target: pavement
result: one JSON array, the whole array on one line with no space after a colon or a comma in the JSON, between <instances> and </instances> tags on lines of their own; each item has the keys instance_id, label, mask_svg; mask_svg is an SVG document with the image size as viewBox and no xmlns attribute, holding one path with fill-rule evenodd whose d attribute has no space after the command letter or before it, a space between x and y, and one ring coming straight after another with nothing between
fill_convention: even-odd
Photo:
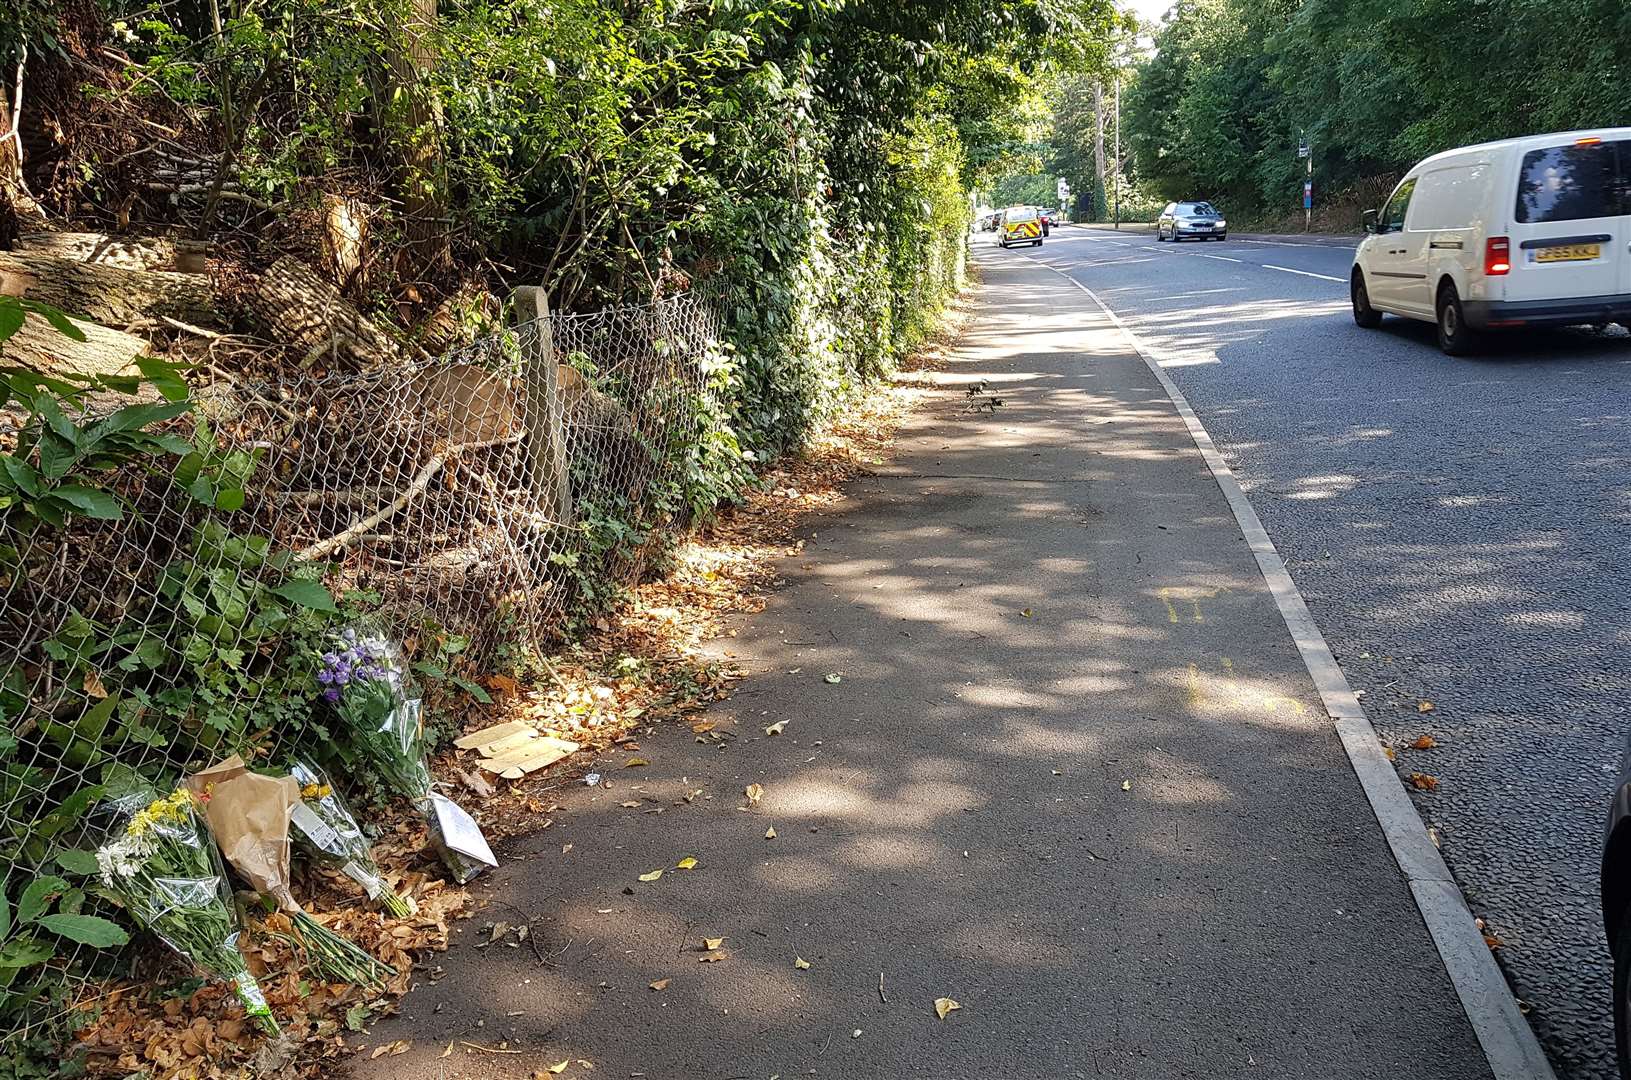
<instances>
[{"instance_id":1,"label":"pavement","mask_svg":"<svg viewBox=\"0 0 1631 1080\"><path fill-rule=\"evenodd\" d=\"M411 1039L406 1053L352 1060L358 1078L533 1077L615 1077L1055 1080L1068 1077L1481 1078L1492 1075L1447 973L1232 510L1160 382L1085 294L1029 258L994 248L977 252L985 279L978 316L926 407L907 420L893 458L809 527L766 608L716 644L755 674L708 718L737 737L716 748L676 725L641 740L648 767L628 770L623 752L595 762L610 784L562 788L551 829L500 847L501 866L475 890L487 902L396 1017L359 1040L369 1049ZM529 943L476 949L485 920L531 921ZM989 390L972 402L963 389L984 379ZM962 1007L937 1018L939 997ZM994 412L970 408L995 394Z\"/></svg>"},{"instance_id":2,"label":"pavement","mask_svg":"<svg viewBox=\"0 0 1631 1080\"><path fill-rule=\"evenodd\" d=\"M1294 237L1233 237L1223 242L1156 243L1150 236L1071 226L1030 252L1102 296L1181 388L1240 480L1375 726L1399 751L1399 770L1432 775L1439 786L1412 794L1472 908L1500 943L1495 953L1560 1076L1574 1080L1614 1079L1610 961L1600 919L1597 880L1602 827L1627 736L1626 687L1631 685L1631 596L1625 552L1631 548L1631 339L1579 331L1534 332L1493 338L1485 355L1453 360L1437 351L1432 325L1389 318L1377 332L1356 328L1348 312L1349 251ZM1425 733L1439 744L1425 753L1402 748Z\"/></svg>"}]
</instances>

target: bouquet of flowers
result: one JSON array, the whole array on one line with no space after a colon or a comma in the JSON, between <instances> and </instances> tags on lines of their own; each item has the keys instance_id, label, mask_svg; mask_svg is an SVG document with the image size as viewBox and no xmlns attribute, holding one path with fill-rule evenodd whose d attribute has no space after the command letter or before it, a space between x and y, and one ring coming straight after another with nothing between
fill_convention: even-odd
<instances>
[{"instance_id":1,"label":"bouquet of flowers","mask_svg":"<svg viewBox=\"0 0 1631 1080\"><path fill-rule=\"evenodd\" d=\"M319 862L338 870L357 883L393 917L404 918L414 913L412 902L391 889L382 878L370 846L348 806L321 770L307 762L296 760L290 764L290 774L300 786L300 800L292 807L291 820L295 835Z\"/></svg>"},{"instance_id":2,"label":"bouquet of flowers","mask_svg":"<svg viewBox=\"0 0 1631 1080\"><path fill-rule=\"evenodd\" d=\"M119 898L132 918L206 975L228 983L245 1009L269 1035L280 1032L276 1021L237 944L241 928L216 847L198 814L192 794L184 787L163 798L151 791L137 792L115 805L130 817L121 832L96 852L102 882Z\"/></svg>"},{"instance_id":3,"label":"bouquet of flowers","mask_svg":"<svg viewBox=\"0 0 1631 1080\"><path fill-rule=\"evenodd\" d=\"M188 786L202 806L206 822L230 865L261 894L287 913L296 943L305 950L310 968L329 981L379 989L397 972L314 918L296 903L289 885L290 818L294 806L300 803L299 786L293 778L265 776L249 772L240 758L235 755L189 778Z\"/></svg>"},{"instance_id":4,"label":"bouquet of flowers","mask_svg":"<svg viewBox=\"0 0 1631 1080\"><path fill-rule=\"evenodd\" d=\"M422 700L399 647L382 633L366 626L345 628L324 655L317 679L322 695L343 722L353 743L359 747L393 792L413 801L428 818L432 843L454 879L462 885L498 862L475 821L451 800L433 790L422 713Z\"/></svg>"}]
</instances>

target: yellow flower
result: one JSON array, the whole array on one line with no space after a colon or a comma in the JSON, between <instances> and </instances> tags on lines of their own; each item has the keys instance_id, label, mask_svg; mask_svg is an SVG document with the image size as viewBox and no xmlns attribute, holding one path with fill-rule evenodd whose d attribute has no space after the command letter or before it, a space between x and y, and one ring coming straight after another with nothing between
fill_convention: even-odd
<instances>
[{"instance_id":1,"label":"yellow flower","mask_svg":"<svg viewBox=\"0 0 1631 1080\"><path fill-rule=\"evenodd\" d=\"M179 788L168 796L154 801L134 815L127 829L127 836L141 836L157 825L185 820L192 807L192 796L186 788Z\"/></svg>"}]
</instances>

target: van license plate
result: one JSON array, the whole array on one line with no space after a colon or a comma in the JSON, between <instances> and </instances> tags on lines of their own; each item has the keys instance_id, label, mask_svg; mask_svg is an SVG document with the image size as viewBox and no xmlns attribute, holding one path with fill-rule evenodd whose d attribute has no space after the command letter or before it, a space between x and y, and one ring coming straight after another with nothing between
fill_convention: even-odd
<instances>
[{"instance_id":1,"label":"van license plate","mask_svg":"<svg viewBox=\"0 0 1631 1080\"><path fill-rule=\"evenodd\" d=\"M1536 261L1541 263L1597 260L1601 254L1601 245L1596 243L1549 246L1536 249Z\"/></svg>"}]
</instances>

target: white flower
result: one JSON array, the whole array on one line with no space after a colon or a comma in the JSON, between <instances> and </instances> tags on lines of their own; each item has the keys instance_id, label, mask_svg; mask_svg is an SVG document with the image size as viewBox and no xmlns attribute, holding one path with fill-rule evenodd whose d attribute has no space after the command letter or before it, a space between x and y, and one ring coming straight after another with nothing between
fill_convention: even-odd
<instances>
[{"instance_id":1,"label":"white flower","mask_svg":"<svg viewBox=\"0 0 1631 1080\"><path fill-rule=\"evenodd\" d=\"M97 850L96 856L102 881L107 885L114 886L114 877L130 877L140 870L153 851L152 842L144 835L132 836L128 835Z\"/></svg>"}]
</instances>

